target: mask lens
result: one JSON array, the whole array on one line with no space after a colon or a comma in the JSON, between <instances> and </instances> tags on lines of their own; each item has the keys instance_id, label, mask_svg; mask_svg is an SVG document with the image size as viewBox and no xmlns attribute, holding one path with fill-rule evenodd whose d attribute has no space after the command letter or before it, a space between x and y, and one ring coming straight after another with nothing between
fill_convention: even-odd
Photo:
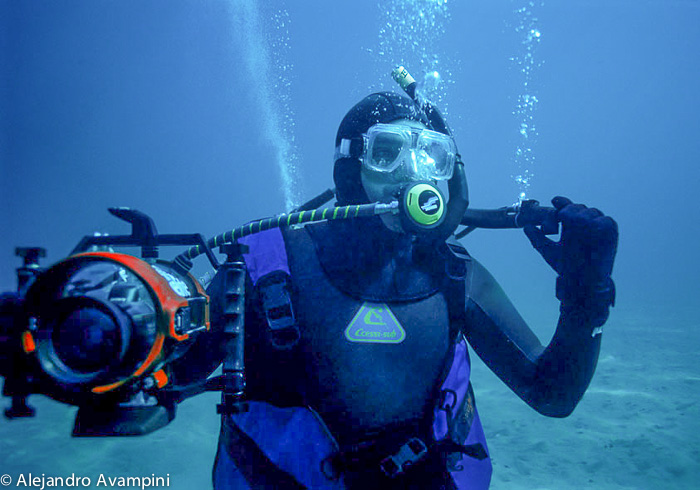
<instances>
[{"instance_id":1,"label":"mask lens","mask_svg":"<svg viewBox=\"0 0 700 490\"><path fill-rule=\"evenodd\" d=\"M395 168L405 143L405 138L400 134L393 132L383 132L375 135L371 141L368 154L370 166L376 170L386 172L391 171Z\"/></svg>"},{"instance_id":2,"label":"mask lens","mask_svg":"<svg viewBox=\"0 0 700 490\"><path fill-rule=\"evenodd\" d=\"M450 138L430 132L424 131L418 139L417 148L420 155L422 155L421 162L425 167L422 173L426 176L440 180L448 179L452 177L454 167L455 155L455 149L454 144Z\"/></svg>"}]
</instances>

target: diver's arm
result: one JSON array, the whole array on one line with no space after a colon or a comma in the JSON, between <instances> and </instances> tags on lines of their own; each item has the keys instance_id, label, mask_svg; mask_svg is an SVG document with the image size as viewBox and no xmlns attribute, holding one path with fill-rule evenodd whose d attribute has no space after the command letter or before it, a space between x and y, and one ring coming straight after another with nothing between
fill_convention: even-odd
<instances>
[{"instance_id":1,"label":"diver's arm","mask_svg":"<svg viewBox=\"0 0 700 490\"><path fill-rule=\"evenodd\" d=\"M485 363L520 397L541 414L556 417L565 417L571 413L587 388L593 376L599 352L601 335L592 336L592 330L600 324L596 317L578 308L562 308L556 331L548 346L544 347L516 310L499 285L483 266L472 259L471 275L472 285L467 304L467 327L465 334L470 344Z\"/></svg>"},{"instance_id":2,"label":"diver's arm","mask_svg":"<svg viewBox=\"0 0 700 490\"><path fill-rule=\"evenodd\" d=\"M600 347L601 327L607 319L609 307L614 303L614 283L610 277L616 252L618 235L617 224L598 210L581 205L562 197L552 199L562 226L560 242L549 240L540 229L526 226L525 232L535 248L558 274L556 296L561 301L560 316L555 334L547 347L543 348L496 282L482 266L474 261L472 269L472 287L467 304L467 336L473 347L495 373L515 392L537 411L545 415L563 417L571 413L589 385L595 369Z\"/></svg>"}]
</instances>

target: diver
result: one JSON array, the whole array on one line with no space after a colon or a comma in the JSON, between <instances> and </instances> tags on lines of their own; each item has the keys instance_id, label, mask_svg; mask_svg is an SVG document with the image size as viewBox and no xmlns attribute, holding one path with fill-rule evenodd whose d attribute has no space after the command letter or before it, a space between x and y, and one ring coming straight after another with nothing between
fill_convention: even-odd
<instances>
[{"instance_id":1,"label":"diver","mask_svg":"<svg viewBox=\"0 0 700 490\"><path fill-rule=\"evenodd\" d=\"M599 211L558 196L552 200L562 227L560 241L552 241L533 225L524 229L531 243L557 273L556 296L561 302L559 322L550 344L543 346L487 270L447 233L416 233L397 215L317 223L300 228L274 229L239 240L247 246L245 361L249 410L224 416L213 475L215 489L486 489L492 474L489 452L472 391L467 343L509 388L540 414L564 418L572 412L593 378L601 342L601 329L614 302L614 284L611 277L618 235L616 222ZM465 176L453 137L438 112L402 95L384 91L364 98L343 118L337 133L334 172L338 206L395 200L407 186L422 182L439 185ZM433 211L459 198L450 194L415 195L415 202L428 222ZM217 296L217 276L208 289L213 298ZM212 304L212 323L223 312Z\"/></svg>"}]
</instances>

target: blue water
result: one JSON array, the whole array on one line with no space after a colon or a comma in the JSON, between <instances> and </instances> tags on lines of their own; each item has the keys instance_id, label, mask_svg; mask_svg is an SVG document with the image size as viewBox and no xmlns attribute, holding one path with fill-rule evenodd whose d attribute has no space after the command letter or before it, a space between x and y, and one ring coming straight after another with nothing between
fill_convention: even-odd
<instances>
[{"instance_id":1,"label":"blue water","mask_svg":"<svg viewBox=\"0 0 700 490\"><path fill-rule=\"evenodd\" d=\"M284 198L285 211L290 211L302 203L301 198L300 180L297 174L298 158L294 141L295 117L290 105L290 79L293 67L289 61L290 42L288 35L288 26L290 20L286 10L280 10L273 13L272 17L263 18L264 13L256 0L228 1L228 6L232 34L240 42L234 45L234 49L239 49L243 58L250 86L254 94L253 101L259 114L262 123L259 129L263 140L272 147L280 178L280 185Z\"/></svg>"},{"instance_id":2,"label":"blue water","mask_svg":"<svg viewBox=\"0 0 700 490\"><path fill-rule=\"evenodd\" d=\"M256 218L284 211L332 185L332 160L336 128L346 111L370 91L396 89L389 72L403 63L423 82L426 93L444 109L466 163L473 207L497 207L514 203L522 193L544 202L559 194L601 209L619 221L621 238L615 273L619 299L606 326L597 376L573 416L559 421L534 414L477 361L474 370L476 396L494 461L493 489L616 489L697 488L700 477L699 409L700 285L699 233L700 135L700 3L693 1L574 1L565 3L499 0L487 2L376 2L180 1L104 2L73 0L59 3L0 0L0 230L0 291L14 289L14 246L42 245L48 249L47 265L64 257L85 233L126 233L126 227L106 213L107 206L132 206L152 215L160 232L215 234ZM75 409L36 396L37 419L0 423L0 474L170 475L171 488L208 488L218 429L214 394L185 401L171 426L144 438L83 440L69 438ZM553 274L519 231L476 231L463 243L490 270L544 343L549 340L558 319ZM518 60L526 59L529 45L534 61L527 79ZM522 41L534 29L541 34L535 46ZM519 148L533 157L517 157Z\"/></svg>"}]
</instances>

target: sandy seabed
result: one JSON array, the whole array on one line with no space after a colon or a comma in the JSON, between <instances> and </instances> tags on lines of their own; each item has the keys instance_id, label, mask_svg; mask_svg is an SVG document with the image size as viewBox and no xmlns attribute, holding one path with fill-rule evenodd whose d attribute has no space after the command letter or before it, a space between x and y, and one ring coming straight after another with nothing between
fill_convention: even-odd
<instances>
[{"instance_id":1,"label":"sandy seabed","mask_svg":"<svg viewBox=\"0 0 700 490\"><path fill-rule=\"evenodd\" d=\"M616 489L700 489L700 369L697 352L700 347L700 318L695 311L675 311L653 315L640 310L614 311L606 327L597 372L589 389L572 415L564 419L554 419L541 416L529 408L499 382L483 364L475 363L474 372L477 402L485 428L494 465L492 489Z\"/></svg>"},{"instance_id":2,"label":"sandy seabed","mask_svg":"<svg viewBox=\"0 0 700 490\"><path fill-rule=\"evenodd\" d=\"M494 467L492 489L560 490L565 489L700 489L700 368L697 351L700 346L700 317L696 309L666 311L617 308L607 324L597 372L590 388L574 413L566 419L552 419L537 414L516 397L473 355L473 378L478 406L487 436ZM211 469L214 458L218 433L218 418L214 411L219 395L206 394L181 404L175 421L160 431L145 437L73 439L70 435L76 410L36 395L30 399L39 415L33 419L0 422L0 473L12 476L15 482L19 474L38 476L89 476L95 482L100 475L145 477L170 475L170 489L211 489Z\"/></svg>"}]
</instances>

